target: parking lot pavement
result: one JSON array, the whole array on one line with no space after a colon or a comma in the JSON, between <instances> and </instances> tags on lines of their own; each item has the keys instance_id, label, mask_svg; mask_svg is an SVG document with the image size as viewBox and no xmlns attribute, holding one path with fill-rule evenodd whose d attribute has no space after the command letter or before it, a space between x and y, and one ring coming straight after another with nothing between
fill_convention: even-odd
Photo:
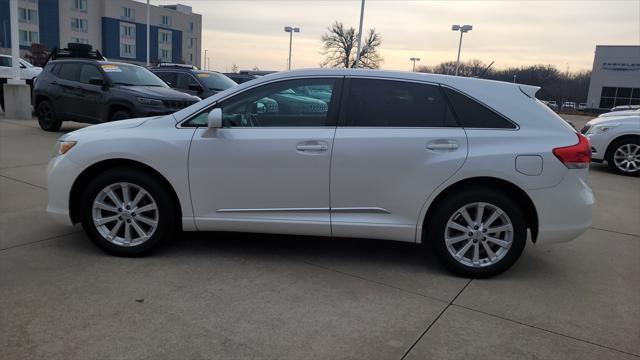
<instances>
[{"instance_id":1,"label":"parking lot pavement","mask_svg":"<svg viewBox=\"0 0 640 360\"><path fill-rule=\"evenodd\" d=\"M35 121L11 121L0 117L0 358L12 359L269 358L357 358L380 359L465 358L638 359L640 350L640 179L617 176L601 165L592 166L590 181L598 201L593 227L574 242L549 246L528 244L522 258L512 269L496 278L472 281L450 275L414 244L374 241L224 233L182 234L150 257L135 259L110 257L97 250L78 228L53 224L44 213L46 202L45 167L58 134L41 132ZM61 133L83 125L65 123Z\"/></svg>"}]
</instances>

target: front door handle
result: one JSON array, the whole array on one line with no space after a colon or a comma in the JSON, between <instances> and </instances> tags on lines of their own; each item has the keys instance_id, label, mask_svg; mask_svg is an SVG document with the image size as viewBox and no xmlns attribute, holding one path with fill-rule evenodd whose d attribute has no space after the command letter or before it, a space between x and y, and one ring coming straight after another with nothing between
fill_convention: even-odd
<instances>
[{"instance_id":1,"label":"front door handle","mask_svg":"<svg viewBox=\"0 0 640 360\"><path fill-rule=\"evenodd\" d=\"M311 151L319 152L327 151L329 147L325 144L301 144L296 146L297 151Z\"/></svg>"},{"instance_id":2,"label":"front door handle","mask_svg":"<svg viewBox=\"0 0 640 360\"><path fill-rule=\"evenodd\" d=\"M456 141L452 140L435 140L427 144L426 148L433 151L452 151L458 149L458 145Z\"/></svg>"}]
</instances>

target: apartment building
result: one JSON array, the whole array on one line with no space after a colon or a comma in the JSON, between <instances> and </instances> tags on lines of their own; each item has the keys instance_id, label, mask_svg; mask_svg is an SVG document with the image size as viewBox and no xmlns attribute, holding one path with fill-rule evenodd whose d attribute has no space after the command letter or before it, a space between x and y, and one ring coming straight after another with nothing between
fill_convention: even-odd
<instances>
[{"instance_id":1,"label":"apartment building","mask_svg":"<svg viewBox=\"0 0 640 360\"><path fill-rule=\"evenodd\" d=\"M69 43L86 43L101 51L109 59L142 64L146 63L147 33L147 3L130 0L18 0L19 34L21 53L27 52L32 43L40 43L50 50L56 47L64 47ZM191 6L177 5L150 6L150 61L182 62L200 67L202 30L202 16L192 12ZM0 53L9 53L11 45L9 0L0 0Z\"/></svg>"}]
</instances>

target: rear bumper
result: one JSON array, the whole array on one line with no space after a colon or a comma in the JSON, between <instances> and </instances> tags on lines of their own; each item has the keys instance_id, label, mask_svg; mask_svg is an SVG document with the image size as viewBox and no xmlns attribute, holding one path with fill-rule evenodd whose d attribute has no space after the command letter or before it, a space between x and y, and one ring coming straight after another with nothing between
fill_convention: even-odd
<instances>
[{"instance_id":1,"label":"rear bumper","mask_svg":"<svg viewBox=\"0 0 640 360\"><path fill-rule=\"evenodd\" d=\"M47 172L47 182L48 202L46 210L49 216L57 222L67 225L73 225L69 211L69 204L71 189L75 180L83 169L63 156L58 156L51 159L48 165Z\"/></svg>"},{"instance_id":2,"label":"rear bumper","mask_svg":"<svg viewBox=\"0 0 640 360\"><path fill-rule=\"evenodd\" d=\"M595 204L595 199L592 191L581 175L586 175L587 169L582 170L569 170L562 181L556 187L543 189L527 191L537 210L539 229L537 243L553 243L571 241L583 233L592 225L592 216Z\"/></svg>"}]
</instances>

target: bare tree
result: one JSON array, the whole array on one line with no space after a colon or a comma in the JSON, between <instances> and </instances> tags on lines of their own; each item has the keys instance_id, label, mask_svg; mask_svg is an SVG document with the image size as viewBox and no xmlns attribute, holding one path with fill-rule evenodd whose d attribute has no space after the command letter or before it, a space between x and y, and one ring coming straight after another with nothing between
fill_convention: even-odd
<instances>
[{"instance_id":1,"label":"bare tree","mask_svg":"<svg viewBox=\"0 0 640 360\"><path fill-rule=\"evenodd\" d=\"M28 60L32 65L42 67L50 53L44 45L36 43L32 43L29 52L25 56L26 60Z\"/></svg>"},{"instance_id":2,"label":"bare tree","mask_svg":"<svg viewBox=\"0 0 640 360\"><path fill-rule=\"evenodd\" d=\"M234 73L238 73L238 66L234 63L233 63L231 68L231 72Z\"/></svg>"},{"instance_id":3,"label":"bare tree","mask_svg":"<svg viewBox=\"0 0 640 360\"><path fill-rule=\"evenodd\" d=\"M345 28L344 24L336 21L332 26L327 28L328 33L323 34L321 38L322 44L322 54L326 57L320 64L321 67L338 67L351 68L356 65L357 51L357 43L358 35L353 27ZM379 47L382 43L381 35L373 29L369 29L365 35L360 53L360 63L358 67L374 69L379 68L380 64L383 60L378 51Z\"/></svg>"}]
</instances>

